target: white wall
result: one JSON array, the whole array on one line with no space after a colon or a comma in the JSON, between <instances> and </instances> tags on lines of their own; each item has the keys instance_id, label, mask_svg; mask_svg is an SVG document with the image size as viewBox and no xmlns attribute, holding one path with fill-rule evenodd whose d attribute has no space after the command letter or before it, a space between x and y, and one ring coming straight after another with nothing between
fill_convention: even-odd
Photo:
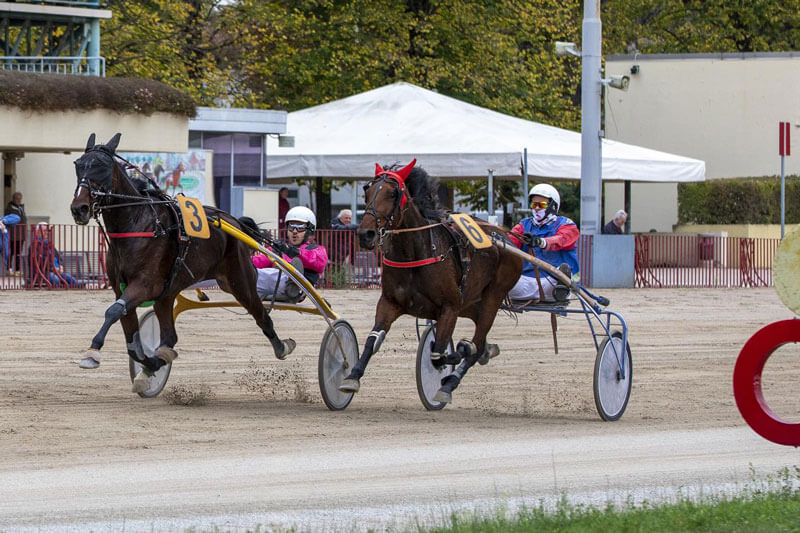
<instances>
[{"instance_id":1,"label":"white wall","mask_svg":"<svg viewBox=\"0 0 800 533\"><path fill-rule=\"evenodd\" d=\"M605 133L607 138L704 160L707 179L776 175L780 174L780 159L778 155L778 122L790 121L794 156L786 157L786 174L800 174L800 100L797 95L800 84L800 52L754 54L708 54L607 56L605 75L629 75L630 82L628 91L609 89L605 91ZM634 183L632 187L631 229L636 232L649 230L670 231L677 222L677 185ZM605 184L605 220L623 206L622 184ZM637 75L630 72L633 65L639 66Z\"/></svg>"},{"instance_id":2,"label":"white wall","mask_svg":"<svg viewBox=\"0 0 800 533\"><path fill-rule=\"evenodd\" d=\"M252 189L246 188L243 192L243 215L253 218L262 229L278 230L278 201L279 197L277 189Z\"/></svg>"},{"instance_id":3,"label":"white wall","mask_svg":"<svg viewBox=\"0 0 800 533\"><path fill-rule=\"evenodd\" d=\"M800 100L797 95L800 84L800 53L778 53L774 54L718 54L712 57L702 54L628 57L610 56L606 61L606 75L625 74L631 77L628 91L609 89L606 93L605 133L607 138L700 159L706 162L707 179L775 175L780 173L780 160L778 154L778 122L791 121L796 156L787 158L787 174L800 174ZM629 70L635 63L639 68L638 74L632 75Z\"/></svg>"},{"instance_id":4,"label":"white wall","mask_svg":"<svg viewBox=\"0 0 800 533\"><path fill-rule=\"evenodd\" d=\"M37 154L29 153L17 162L17 185L16 189L23 193L23 198L28 216L47 216L52 224L74 224L69 208L77 183L73 162L81 154Z\"/></svg>"},{"instance_id":5,"label":"white wall","mask_svg":"<svg viewBox=\"0 0 800 533\"><path fill-rule=\"evenodd\" d=\"M107 110L56 112L36 112L0 105L0 151L43 152L68 151L84 151L90 133L96 133L98 143L105 143L117 132L122 133L119 151L160 152L185 152L188 145L188 118L165 113L155 113L149 116L129 114L122 114Z\"/></svg>"}]
</instances>

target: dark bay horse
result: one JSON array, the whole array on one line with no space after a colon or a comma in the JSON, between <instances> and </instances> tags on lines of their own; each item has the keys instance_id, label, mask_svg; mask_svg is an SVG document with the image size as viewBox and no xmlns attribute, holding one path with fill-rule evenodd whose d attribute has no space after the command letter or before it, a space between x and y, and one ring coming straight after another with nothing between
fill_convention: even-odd
<instances>
[{"instance_id":1,"label":"dark bay horse","mask_svg":"<svg viewBox=\"0 0 800 533\"><path fill-rule=\"evenodd\" d=\"M109 329L118 319L123 327L129 356L144 367L142 379L178 357L174 347L178 341L173 318L174 299L181 290L196 282L215 279L222 289L230 293L253 317L272 345L276 357L283 359L295 348L293 339L281 340L274 330L272 321L256 292L256 272L245 244L212 225L209 239L189 238L182 230L175 201L143 179L130 179L115 152L121 136L118 132L107 144L95 144L95 134L89 137L85 152L75 163L77 186L71 205L72 216L77 224L86 225L93 216L96 220L101 216L110 241L107 264L108 275L117 299L105 312L105 320L80 363L82 368L96 368L100 362L100 352ZM145 356L139 336L136 308L147 300L155 300L154 309L160 325L160 344L155 356ZM239 228L240 224L231 216L212 207L204 207L210 216L219 217ZM134 380L134 392L146 385L146 380Z\"/></svg>"},{"instance_id":2,"label":"dark bay horse","mask_svg":"<svg viewBox=\"0 0 800 533\"><path fill-rule=\"evenodd\" d=\"M344 392L356 392L370 358L378 349L394 321L403 314L435 320L437 324L431 359L436 364L461 362L456 370L444 380L435 400L441 402L451 402L452 393L470 367L480 360L484 362L499 352L496 345L487 345L486 338L502 302L521 274L522 260L497 246L477 250L470 247L462 257L458 244L459 238L447 228L447 213L438 203L438 181L429 177L422 168L414 168L415 160L402 169L386 168L376 164L375 178L365 187L365 213L357 232L362 247L370 249L380 246L384 259L381 296L377 305L374 325L357 363L339 388ZM471 342L465 339L458 343L455 361L447 360L444 355L459 316L471 319L476 326ZM481 223L485 231L505 234L505 229Z\"/></svg>"}]
</instances>

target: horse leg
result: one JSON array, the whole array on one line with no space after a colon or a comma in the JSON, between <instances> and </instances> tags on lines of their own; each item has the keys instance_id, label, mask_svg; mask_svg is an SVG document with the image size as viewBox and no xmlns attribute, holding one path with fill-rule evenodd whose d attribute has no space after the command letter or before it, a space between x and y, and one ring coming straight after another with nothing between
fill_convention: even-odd
<instances>
[{"instance_id":1,"label":"horse leg","mask_svg":"<svg viewBox=\"0 0 800 533\"><path fill-rule=\"evenodd\" d=\"M145 289L135 284L130 284L121 295L118 288L114 288L118 298L105 312L103 325L93 338L89 349L84 353L84 357L79 362L80 367L86 369L94 369L100 366L101 352L108 331L113 324L133 311L133 316L129 318L135 320L135 310L146 298ZM130 340L126 330L126 341L132 342L133 331L138 330L138 326L134 329L129 322L128 329L131 333Z\"/></svg>"},{"instance_id":2,"label":"horse leg","mask_svg":"<svg viewBox=\"0 0 800 533\"><path fill-rule=\"evenodd\" d=\"M457 310L449 307L445 307L437 319L435 331L435 338L431 347L430 360L436 366L447 364L457 364L462 358L457 354L453 354L448 358L446 351L456 324L458 316ZM452 360L451 357L458 357L458 360Z\"/></svg>"},{"instance_id":3,"label":"horse leg","mask_svg":"<svg viewBox=\"0 0 800 533\"><path fill-rule=\"evenodd\" d=\"M159 346L154 356L148 356L144 353L138 329L138 319L134 316L134 326L136 330L132 337L133 341L128 343L128 352L130 357L141 364L143 368L134 378L131 389L135 393L144 392L149 386L148 379L161 367L172 362L178 357L178 353L173 348L177 342L177 335L174 324L173 310L174 304L174 296L166 297L156 301L154 305L154 310L159 323L160 337Z\"/></svg>"},{"instance_id":4,"label":"horse leg","mask_svg":"<svg viewBox=\"0 0 800 533\"><path fill-rule=\"evenodd\" d=\"M499 303L496 308L492 306L492 302L488 301L481 309L475 322L475 330L472 341L463 340L459 342L456 350L463 360L452 374L442 380L442 386L434 397L434 401L448 403L452 401L452 392L456 389L467 372L472 366L481 359L487 349L486 337L494 321Z\"/></svg>"},{"instance_id":5,"label":"horse leg","mask_svg":"<svg viewBox=\"0 0 800 533\"><path fill-rule=\"evenodd\" d=\"M280 339L275 330L270 316L257 294L255 280L238 283L234 281L230 282L225 278L219 276L217 280L223 290L230 292L243 307L252 315L272 346L277 359L283 360L296 348L296 343L292 338ZM250 273L243 270L239 273L242 279L247 279ZM251 259L245 257L240 264L247 266ZM255 271L252 276L255 277Z\"/></svg>"},{"instance_id":6,"label":"horse leg","mask_svg":"<svg viewBox=\"0 0 800 533\"><path fill-rule=\"evenodd\" d=\"M375 323L368 337L363 350L357 362L346 379L340 385L339 390L343 392L358 392L360 388L360 379L363 375L370 359L372 355L378 351L393 322L402 314L401 309L388 300L381 296L377 306Z\"/></svg>"}]
</instances>

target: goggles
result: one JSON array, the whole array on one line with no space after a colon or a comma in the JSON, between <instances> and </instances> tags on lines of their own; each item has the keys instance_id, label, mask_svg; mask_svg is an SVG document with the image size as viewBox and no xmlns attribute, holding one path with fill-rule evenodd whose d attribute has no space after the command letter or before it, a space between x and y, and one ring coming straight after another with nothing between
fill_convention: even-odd
<instances>
[{"instance_id":1,"label":"goggles","mask_svg":"<svg viewBox=\"0 0 800 533\"><path fill-rule=\"evenodd\" d=\"M545 209L548 207L549 203L546 201L542 201L538 202L534 201L531 201L531 208L536 209Z\"/></svg>"},{"instance_id":2,"label":"goggles","mask_svg":"<svg viewBox=\"0 0 800 533\"><path fill-rule=\"evenodd\" d=\"M308 229L307 228L305 224L287 224L287 231L293 231L302 233L306 231Z\"/></svg>"}]
</instances>

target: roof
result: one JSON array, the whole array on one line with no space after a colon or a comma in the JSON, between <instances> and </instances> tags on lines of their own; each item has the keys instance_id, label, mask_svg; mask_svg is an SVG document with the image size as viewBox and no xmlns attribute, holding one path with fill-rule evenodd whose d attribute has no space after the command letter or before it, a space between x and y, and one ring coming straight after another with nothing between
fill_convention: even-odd
<instances>
[{"instance_id":1,"label":"roof","mask_svg":"<svg viewBox=\"0 0 800 533\"><path fill-rule=\"evenodd\" d=\"M376 163L407 162L416 157L419 165L431 174L443 178L468 178L485 177L491 169L495 177L522 177L522 152L527 147L529 176L553 178L580 179L581 151L581 134L500 113L403 82L399 82L339 100L287 114L287 133L295 137L295 147L280 148L276 139L268 139L267 175L271 178L318 176L348 178L370 178ZM670 182L699 181L704 180L705 166L703 161L613 141L603 140L603 179L611 180Z\"/></svg>"}]
</instances>

